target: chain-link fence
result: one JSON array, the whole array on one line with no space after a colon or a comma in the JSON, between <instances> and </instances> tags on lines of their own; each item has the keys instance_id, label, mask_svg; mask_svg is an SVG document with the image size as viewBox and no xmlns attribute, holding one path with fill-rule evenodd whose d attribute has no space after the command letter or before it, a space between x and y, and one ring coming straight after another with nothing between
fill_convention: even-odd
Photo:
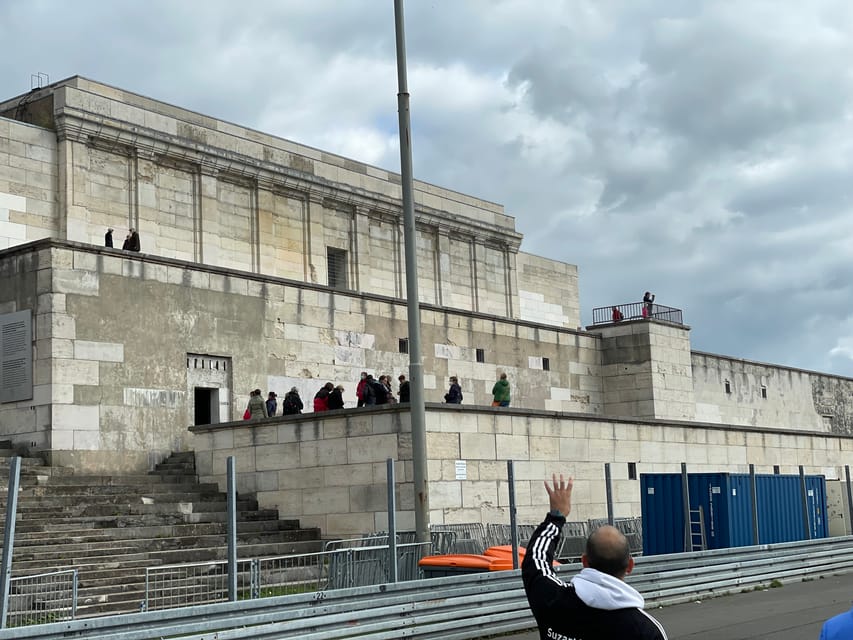
<instances>
[{"instance_id":1,"label":"chain-link fence","mask_svg":"<svg viewBox=\"0 0 853 640\"><path fill-rule=\"evenodd\" d=\"M13 627L71 620L75 618L77 605L78 571L75 569L11 578L6 627Z\"/></svg>"}]
</instances>

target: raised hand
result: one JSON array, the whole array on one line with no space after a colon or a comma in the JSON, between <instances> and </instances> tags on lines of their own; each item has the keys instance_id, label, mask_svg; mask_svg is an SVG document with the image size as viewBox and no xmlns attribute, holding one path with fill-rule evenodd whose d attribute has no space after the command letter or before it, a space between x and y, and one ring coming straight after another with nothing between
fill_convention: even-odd
<instances>
[{"instance_id":1,"label":"raised hand","mask_svg":"<svg viewBox=\"0 0 853 640\"><path fill-rule=\"evenodd\" d=\"M549 497L550 505L551 510L559 510L562 515L566 517L570 514L571 508L571 501L573 486L573 477L570 476L567 481L561 473L558 482L556 474L552 474L552 486L545 480L544 485Z\"/></svg>"}]
</instances>

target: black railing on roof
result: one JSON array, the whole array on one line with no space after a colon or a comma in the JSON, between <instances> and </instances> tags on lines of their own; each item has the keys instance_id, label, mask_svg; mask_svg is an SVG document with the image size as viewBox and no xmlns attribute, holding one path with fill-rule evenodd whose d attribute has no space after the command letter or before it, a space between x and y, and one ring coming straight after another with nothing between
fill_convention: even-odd
<instances>
[{"instance_id":1,"label":"black railing on roof","mask_svg":"<svg viewBox=\"0 0 853 640\"><path fill-rule=\"evenodd\" d=\"M593 325L608 324L624 321L651 319L660 320L677 324L683 324L682 310L654 303L648 304L641 302L628 303L593 309Z\"/></svg>"}]
</instances>

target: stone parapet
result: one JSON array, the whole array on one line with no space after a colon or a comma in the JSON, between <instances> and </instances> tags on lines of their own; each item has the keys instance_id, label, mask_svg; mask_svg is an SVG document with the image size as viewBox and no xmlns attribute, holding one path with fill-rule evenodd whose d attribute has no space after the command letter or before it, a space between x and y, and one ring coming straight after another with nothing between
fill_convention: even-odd
<instances>
[{"instance_id":1,"label":"stone parapet","mask_svg":"<svg viewBox=\"0 0 853 640\"><path fill-rule=\"evenodd\" d=\"M853 446L853 438L791 431L769 431L741 426L654 420L624 420L554 412L428 404L426 408L428 486L431 523L509 523L509 501L506 460L514 460L516 504L520 523L539 523L548 505L542 482L553 473L566 473L576 477L572 520L606 517L604 463L611 463L616 516L640 516L639 473L678 472L683 461L690 471L746 473L751 462L759 473L771 473L778 464L782 473L796 473L799 464L807 471L837 479ZM281 514L321 528L325 536L349 535L384 529L387 525L385 459L396 459L398 527L406 530L414 525L409 413L403 406L355 410L191 428L201 481L224 483L226 457L233 454L238 460L238 488L256 495L262 508L278 508ZM277 474L260 460L278 460ZM459 477L460 465L464 467L464 479Z\"/></svg>"}]
</instances>

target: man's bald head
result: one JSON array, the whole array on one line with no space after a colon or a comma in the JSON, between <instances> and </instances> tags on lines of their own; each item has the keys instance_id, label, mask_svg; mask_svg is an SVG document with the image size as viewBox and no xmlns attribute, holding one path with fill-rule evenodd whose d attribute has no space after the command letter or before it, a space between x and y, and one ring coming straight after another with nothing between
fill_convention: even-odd
<instances>
[{"instance_id":1,"label":"man's bald head","mask_svg":"<svg viewBox=\"0 0 853 640\"><path fill-rule=\"evenodd\" d=\"M586 551L583 559L584 565L610 575L621 579L632 569L633 564L627 539L619 530L612 526L606 525L598 528L588 537L586 544Z\"/></svg>"}]
</instances>

